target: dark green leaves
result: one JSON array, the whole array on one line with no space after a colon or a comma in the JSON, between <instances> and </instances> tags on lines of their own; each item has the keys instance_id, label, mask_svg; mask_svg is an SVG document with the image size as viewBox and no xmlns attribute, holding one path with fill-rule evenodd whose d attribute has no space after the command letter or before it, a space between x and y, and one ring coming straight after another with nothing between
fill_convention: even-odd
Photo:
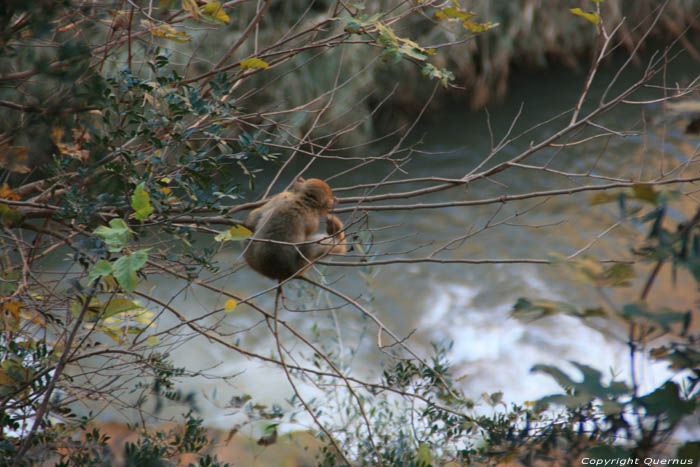
<instances>
[{"instance_id":1,"label":"dark green leaves","mask_svg":"<svg viewBox=\"0 0 700 467\"><path fill-rule=\"evenodd\" d=\"M639 403L645 408L648 414L653 415L663 416L669 423L674 424L686 416L692 414L698 406L697 400L684 400L679 397L679 388L677 384L671 381L669 381L652 393L639 399Z\"/></svg>"},{"instance_id":2,"label":"dark green leaves","mask_svg":"<svg viewBox=\"0 0 700 467\"><path fill-rule=\"evenodd\" d=\"M605 386L601 381L602 374L594 368L572 361L571 364L577 367L584 377L580 383L575 381L557 367L549 365L535 365L530 371L535 372L542 372L552 377L563 389L567 390L567 394L560 394L548 396L539 400L537 404L541 406L550 403L556 403L564 405L571 410L598 400L602 410L606 414L614 414L622 412L624 404L616 400L630 391L624 383L613 381Z\"/></svg>"},{"instance_id":3,"label":"dark green leaves","mask_svg":"<svg viewBox=\"0 0 700 467\"><path fill-rule=\"evenodd\" d=\"M637 303L628 304L623 307L622 316L626 319L633 321L647 321L655 324L661 326L664 331L669 332L671 324L684 323L690 319L690 312L679 312L664 308L654 310L650 310L648 306L642 302Z\"/></svg>"},{"instance_id":4,"label":"dark green leaves","mask_svg":"<svg viewBox=\"0 0 700 467\"><path fill-rule=\"evenodd\" d=\"M524 320L534 320L558 314L564 314L580 318L603 317L607 315L601 307L579 309L573 305L562 301L558 301L543 299L535 299L519 298L511 312L511 316L517 319Z\"/></svg>"}]
</instances>

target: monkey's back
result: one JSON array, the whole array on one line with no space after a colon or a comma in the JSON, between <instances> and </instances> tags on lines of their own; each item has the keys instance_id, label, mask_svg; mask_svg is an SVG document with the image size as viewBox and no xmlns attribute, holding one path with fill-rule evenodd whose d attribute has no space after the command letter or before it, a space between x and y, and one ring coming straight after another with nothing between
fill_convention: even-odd
<instances>
[{"instance_id":1,"label":"monkey's back","mask_svg":"<svg viewBox=\"0 0 700 467\"><path fill-rule=\"evenodd\" d=\"M318 216L310 215L308 208L297 202L285 202L267 212L258 224L258 228L245 247L245 260L255 271L269 278L282 281L301 273L308 263L299 252L299 246L291 245L254 240L271 240L276 242L297 243L304 242L307 237L318 228Z\"/></svg>"}]
</instances>

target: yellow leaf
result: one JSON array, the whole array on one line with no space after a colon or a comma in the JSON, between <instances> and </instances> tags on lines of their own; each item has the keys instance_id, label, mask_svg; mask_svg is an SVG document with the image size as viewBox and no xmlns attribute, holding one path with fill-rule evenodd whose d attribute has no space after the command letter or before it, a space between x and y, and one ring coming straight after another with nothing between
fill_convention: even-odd
<instances>
[{"instance_id":1,"label":"yellow leaf","mask_svg":"<svg viewBox=\"0 0 700 467\"><path fill-rule=\"evenodd\" d=\"M466 20L476 15L475 13L469 12L457 7L448 7L438 11L433 15L439 19L453 19Z\"/></svg>"},{"instance_id":2,"label":"yellow leaf","mask_svg":"<svg viewBox=\"0 0 700 467\"><path fill-rule=\"evenodd\" d=\"M632 188L635 197L639 199L653 203L657 201L659 194L655 191L653 186L649 185L634 185Z\"/></svg>"},{"instance_id":3,"label":"yellow leaf","mask_svg":"<svg viewBox=\"0 0 700 467\"><path fill-rule=\"evenodd\" d=\"M227 15L222 6L219 2L214 1L206 4L201 9L203 14L208 18L221 23L228 24L230 23L230 17Z\"/></svg>"},{"instance_id":4,"label":"yellow leaf","mask_svg":"<svg viewBox=\"0 0 700 467\"><path fill-rule=\"evenodd\" d=\"M240 65L241 69L245 70L246 69L265 69L269 67L268 63L260 59L256 58L250 58L241 62Z\"/></svg>"},{"instance_id":5,"label":"yellow leaf","mask_svg":"<svg viewBox=\"0 0 700 467\"><path fill-rule=\"evenodd\" d=\"M57 143L56 145L60 153L66 155L85 162L89 157L89 151L80 148L82 147L78 144L72 143Z\"/></svg>"},{"instance_id":6,"label":"yellow leaf","mask_svg":"<svg viewBox=\"0 0 700 467\"><path fill-rule=\"evenodd\" d=\"M30 172L29 161L29 156L27 148L22 146L10 146L6 143L4 144L0 144L0 166L17 173L26 173Z\"/></svg>"},{"instance_id":7,"label":"yellow leaf","mask_svg":"<svg viewBox=\"0 0 700 467\"><path fill-rule=\"evenodd\" d=\"M104 327L100 329L100 330L110 337L116 342L120 344L123 344L123 340L120 334L109 328Z\"/></svg>"},{"instance_id":8,"label":"yellow leaf","mask_svg":"<svg viewBox=\"0 0 700 467\"><path fill-rule=\"evenodd\" d=\"M215 236L215 240L219 242L233 241L237 241L242 240L249 237L253 233L249 229L241 225L237 225L232 227L228 230L222 232Z\"/></svg>"},{"instance_id":9,"label":"yellow leaf","mask_svg":"<svg viewBox=\"0 0 700 467\"><path fill-rule=\"evenodd\" d=\"M116 30L119 29L124 29L129 27L130 18L129 11L119 10L108 10L108 14L112 17L112 21L107 23L111 23L111 27Z\"/></svg>"},{"instance_id":10,"label":"yellow leaf","mask_svg":"<svg viewBox=\"0 0 700 467\"><path fill-rule=\"evenodd\" d=\"M598 25L600 21L600 15L596 12L585 12L579 8L574 8L569 10L574 14L582 17L595 25Z\"/></svg>"},{"instance_id":11,"label":"yellow leaf","mask_svg":"<svg viewBox=\"0 0 700 467\"><path fill-rule=\"evenodd\" d=\"M498 25L498 23L475 23L469 20L464 20L463 25L467 30L478 33L484 32Z\"/></svg>"},{"instance_id":12,"label":"yellow leaf","mask_svg":"<svg viewBox=\"0 0 700 467\"><path fill-rule=\"evenodd\" d=\"M224 311L227 312L232 312L237 306L238 302L234 299L229 299L225 302Z\"/></svg>"},{"instance_id":13,"label":"yellow leaf","mask_svg":"<svg viewBox=\"0 0 700 467\"><path fill-rule=\"evenodd\" d=\"M198 4L197 6L196 0L182 0L181 5L182 5L182 9L185 10L190 13L190 14L195 20L199 19L200 12L199 11Z\"/></svg>"},{"instance_id":14,"label":"yellow leaf","mask_svg":"<svg viewBox=\"0 0 700 467\"><path fill-rule=\"evenodd\" d=\"M590 204L593 205L606 204L604 203L617 202L621 196L619 194L603 192L597 193L590 197Z\"/></svg>"},{"instance_id":15,"label":"yellow leaf","mask_svg":"<svg viewBox=\"0 0 700 467\"><path fill-rule=\"evenodd\" d=\"M21 313L21 318L27 321L31 322L45 328L46 323L42 315L35 310L30 309L22 308Z\"/></svg>"},{"instance_id":16,"label":"yellow leaf","mask_svg":"<svg viewBox=\"0 0 700 467\"><path fill-rule=\"evenodd\" d=\"M151 336L147 338L147 344L152 347L158 344L159 340L157 336Z\"/></svg>"},{"instance_id":17,"label":"yellow leaf","mask_svg":"<svg viewBox=\"0 0 700 467\"><path fill-rule=\"evenodd\" d=\"M17 301L7 302L2 305L3 310L11 314L14 320L18 320L21 312L22 306L21 302Z\"/></svg>"},{"instance_id":18,"label":"yellow leaf","mask_svg":"<svg viewBox=\"0 0 700 467\"><path fill-rule=\"evenodd\" d=\"M16 201L21 199L21 197L14 192L9 186L8 183L4 183L4 184L0 186L0 198L11 200L15 200Z\"/></svg>"},{"instance_id":19,"label":"yellow leaf","mask_svg":"<svg viewBox=\"0 0 700 467\"><path fill-rule=\"evenodd\" d=\"M192 38L185 32L179 32L173 27L167 24L162 24L152 29L152 34L155 36L160 37L180 43L189 42Z\"/></svg>"},{"instance_id":20,"label":"yellow leaf","mask_svg":"<svg viewBox=\"0 0 700 467\"><path fill-rule=\"evenodd\" d=\"M153 312L145 311L138 311L130 317L136 322L143 325L151 328L154 324L153 316L154 316Z\"/></svg>"}]
</instances>

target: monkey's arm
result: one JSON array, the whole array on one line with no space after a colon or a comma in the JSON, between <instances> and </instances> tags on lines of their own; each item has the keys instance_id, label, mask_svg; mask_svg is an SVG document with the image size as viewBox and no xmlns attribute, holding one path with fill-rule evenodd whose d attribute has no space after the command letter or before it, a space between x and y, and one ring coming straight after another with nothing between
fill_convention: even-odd
<instances>
[{"instance_id":1,"label":"monkey's arm","mask_svg":"<svg viewBox=\"0 0 700 467\"><path fill-rule=\"evenodd\" d=\"M328 235L332 235L333 238L323 241L322 244L327 244L332 243L332 247L325 253L330 253L342 255L346 253L347 247L345 240L344 226L341 220L334 215L328 214L326 218L326 231Z\"/></svg>"},{"instance_id":2,"label":"monkey's arm","mask_svg":"<svg viewBox=\"0 0 700 467\"><path fill-rule=\"evenodd\" d=\"M311 262L327 254L344 254L348 248L345 242L345 233L342 231L344 227L342 221L335 216L329 214L326 218L326 234L317 233L312 236L307 240L319 242L317 243L300 245L299 250L303 258L304 262Z\"/></svg>"}]
</instances>

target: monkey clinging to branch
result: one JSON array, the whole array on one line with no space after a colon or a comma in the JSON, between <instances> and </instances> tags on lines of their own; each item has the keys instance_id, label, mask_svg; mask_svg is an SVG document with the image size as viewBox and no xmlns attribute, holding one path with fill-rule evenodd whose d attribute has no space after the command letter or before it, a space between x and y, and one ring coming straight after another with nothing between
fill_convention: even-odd
<instances>
[{"instance_id":1,"label":"monkey clinging to branch","mask_svg":"<svg viewBox=\"0 0 700 467\"><path fill-rule=\"evenodd\" d=\"M245 247L245 259L252 269L267 277L281 281L289 278L303 275L313 261L328 253L342 254L346 253L345 236L342 222L335 216L327 213L338 203L330 187L321 180L312 178L307 180L299 177L290 191L284 191L271 198L267 203L251 212L243 223L254 232L251 239ZM321 215L326 217L326 234L316 233Z\"/></svg>"}]
</instances>

